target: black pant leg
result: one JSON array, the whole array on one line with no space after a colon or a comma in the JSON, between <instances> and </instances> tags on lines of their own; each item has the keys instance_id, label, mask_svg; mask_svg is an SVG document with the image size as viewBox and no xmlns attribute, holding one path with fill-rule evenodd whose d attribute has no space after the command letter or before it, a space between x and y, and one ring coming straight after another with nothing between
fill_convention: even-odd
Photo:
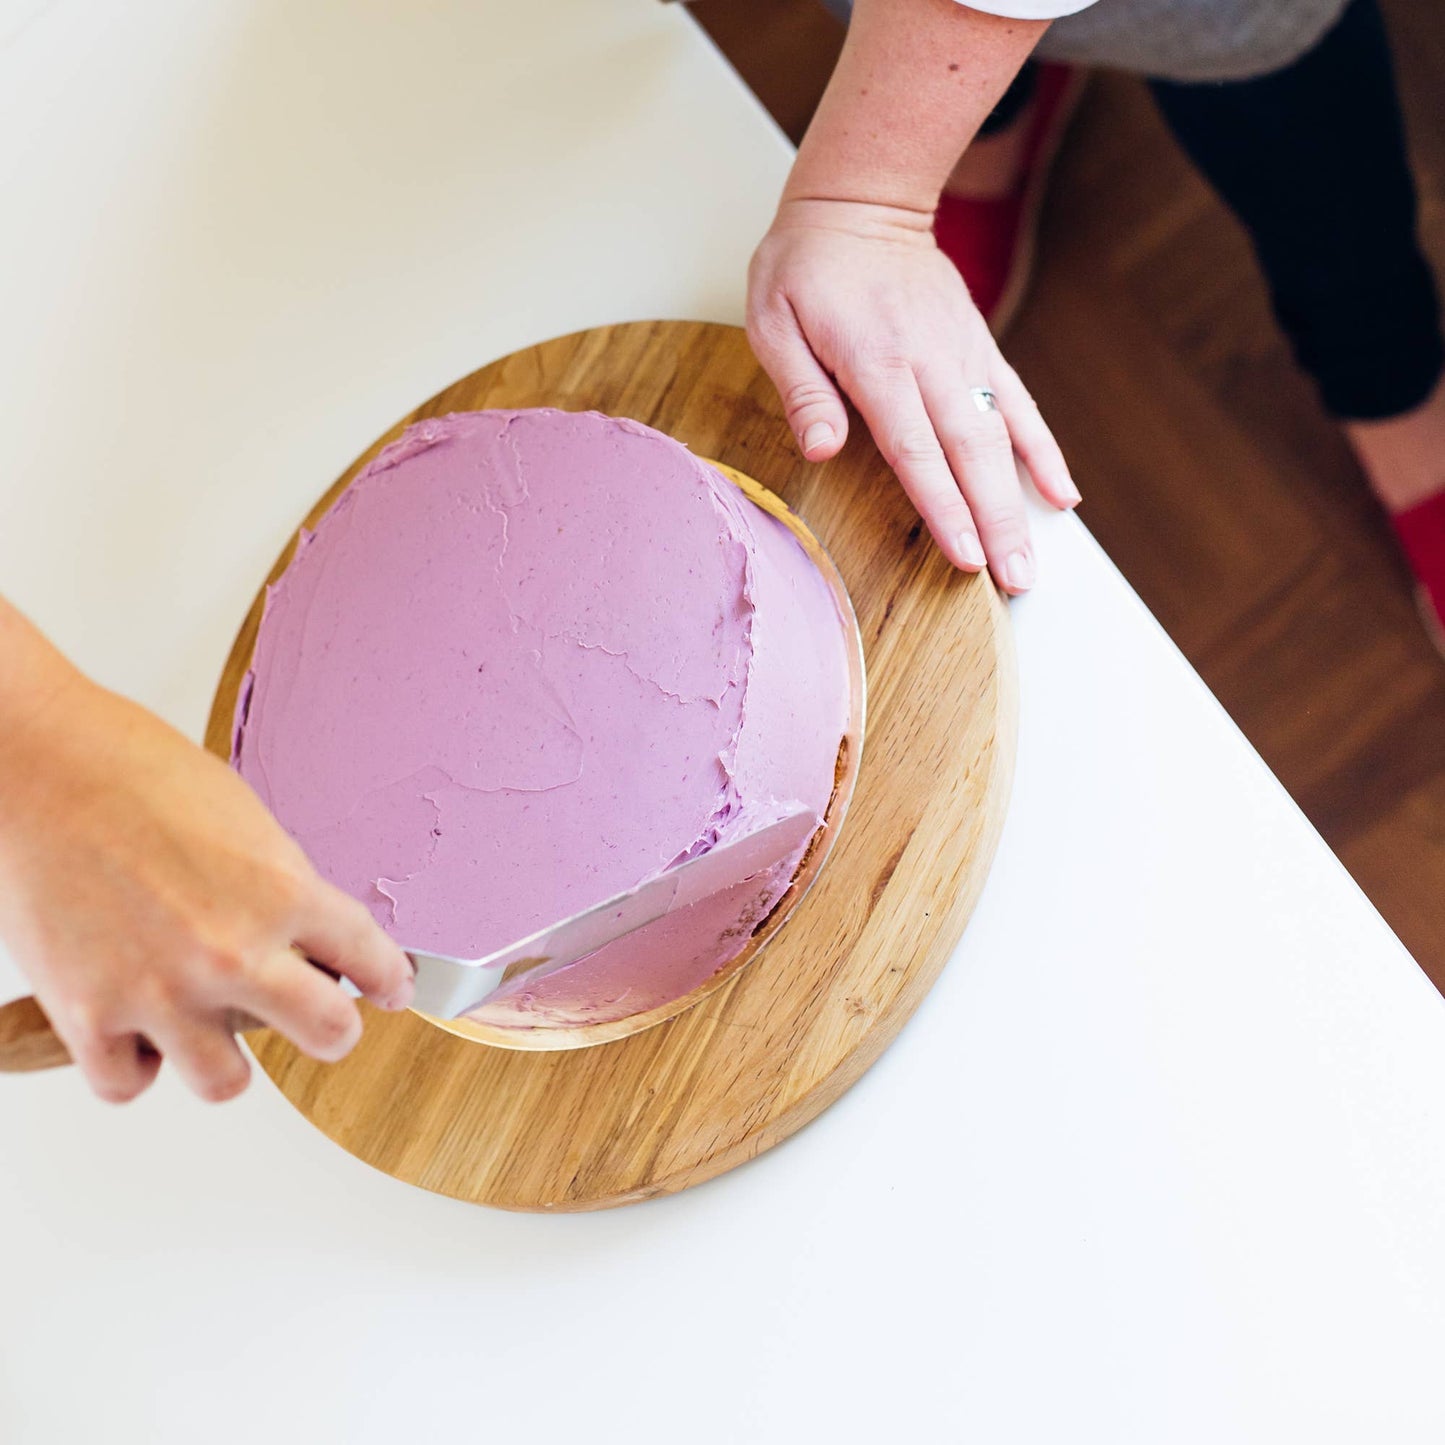
<instances>
[{"instance_id":1,"label":"black pant leg","mask_svg":"<svg viewBox=\"0 0 1445 1445\"><path fill-rule=\"evenodd\" d=\"M1338 23L1311 52L1282 70L1248 81L1192 84L1152 81L1154 96L1180 144L1248 229L1271 290L1274 309L1302 367L1316 379L1328 411L1343 418L1380 418L1408 411L1426 398L1445 369L1437 288L1416 240L1416 203L1387 38L1375 0L1352 0Z\"/></svg>"}]
</instances>

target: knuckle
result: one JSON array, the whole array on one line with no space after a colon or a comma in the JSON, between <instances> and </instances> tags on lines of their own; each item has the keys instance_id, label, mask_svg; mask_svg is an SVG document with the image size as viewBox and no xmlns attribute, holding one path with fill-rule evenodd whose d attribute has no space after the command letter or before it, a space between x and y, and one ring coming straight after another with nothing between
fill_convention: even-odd
<instances>
[{"instance_id":1,"label":"knuckle","mask_svg":"<svg viewBox=\"0 0 1445 1445\"><path fill-rule=\"evenodd\" d=\"M97 1098L106 1103L121 1104L132 1101L148 1088L154 1077L154 1068L148 1068L137 1055L132 1045L113 1033L110 1037L95 1035L82 1044L71 1041L72 1053L85 1076L87 1084Z\"/></svg>"},{"instance_id":2,"label":"knuckle","mask_svg":"<svg viewBox=\"0 0 1445 1445\"><path fill-rule=\"evenodd\" d=\"M387 942L386 937L367 907L355 899L343 897L338 907L337 920L343 933L344 963L349 966L368 960L377 953L377 944Z\"/></svg>"},{"instance_id":3,"label":"knuckle","mask_svg":"<svg viewBox=\"0 0 1445 1445\"><path fill-rule=\"evenodd\" d=\"M885 449L885 457L891 467L896 470L926 463L935 463L940 453L939 441L931 431L911 430L891 436Z\"/></svg>"},{"instance_id":4,"label":"knuckle","mask_svg":"<svg viewBox=\"0 0 1445 1445\"><path fill-rule=\"evenodd\" d=\"M1014 502L992 502L972 507L972 513L980 528L991 533L997 533L1024 529L1025 517L1021 504Z\"/></svg>"},{"instance_id":5,"label":"knuckle","mask_svg":"<svg viewBox=\"0 0 1445 1445\"><path fill-rule=\"evenodd\" d=\"M139 1081L122 1080L108 1077L97 1078L93 1077L89 1081L93 1092L101 1101L111 1104L124 1104L132 1101L142 1093L146 1083Z\"/></svg>"},{"instance_id":6,"label":"knuckle","mask_svg":"<svg viewBox=\"0 0 1445 1445\"><path fill-rule=\"evenodd\" d=\"M188 968L184 972L152 975L137 984L132 992L134 1008L137 1016L153 1023L172 1019L189 1011L192 991L199 985L200 975L198 970ZM202 956L201 962L209 967L209 954Z\"/></svg>"},{"instance_id":7,"label":"knuckle","mask_svg":"<svg viewBox=\"0 0 1445 1445\"><path fill-rule=\"evenodd\" d=\"M948 534L957 534L965 531L972 532L976 530L975 517L967 505L960 497L957 501L951 500L941 501L930 509L930 521L934 528Z\"/></svg>"},{"instance_id":8,"label":"knuckle","mask_svg":"<svg viewBox=\"0 0 1445 1445\"><path fill-rule=\"evenodd\" d=\"M250 969L250 960L244 950L231 944L210 944L203 949L202 958L207 969L222 981L231 982L246 976ZM178 987L173 985L161 985L161 990L167 1002L173 1003L177 1001Z\"/></svg>"},{"instance_id":9,"label":"knuckle","mask_svg":"<svg viewBox=\"0 0 1445 1445\"><path fill-rule=\"evenodd\" d=\"M219 1103L226 1102L239 1096L249 1084L250 1072L244 1061L238 1060L235 1064L214 1067L198 1082L197 1092L206 1102Z\"/></svg>"},{"instance_id":10,"label":"knuckle","mask_svg":"<svg viewBox=\"0 0 1445 1445\"><path fill-rule=\"evenodd\" d=\"M832 399L832 392L820 381L811 379L794 383L784 388L781 395L786 414L791 419L810 409L830 403Z\"/></svg>"},{"instance_id":11,"label":"knuckle","mask_svg":"<svg viewBox=\"0 0 1445 1445\"><path fill-rule=\"evenodd\" d=\"M859 366L886 383L895 384L900 382L915 383L915 368L911 359L900 351L886 349L877 351L866 351L857 358Z\"/></svg>"},{"instance_id":12,"label":"knuckle","mask_svg":"<svg viewBox=\"0 0 1445 1445\"><path fill-rule=\"evenodd\" d=\"M784 292L774 290L760 291L755 288L750 298L744 329L751 343L774 349L783 342L794 328L791 323L791 306Z\"/></svg>"},{"instance_id":13,"label":"knuckle","mask_svg":"<svg viewBox=\"0 0 1445 1445\"><path fill-rule=\"evenodd\" d=\"M354 928L359 940L364 941L381 932L380 926L369 908L358 899L347 894L338 892L337 896L343 918Z\"/></svg>"},{"instance_id":14,"label":"knuckle","mask_svg":"<svg viewBox=\"0 0 1445 1445\"><path fill-rule=\"evenodd\" d=\"M106 1039L112 1032L116 1023L116 1011L112 1001L105 999L80 999L68 1005L64 1012L66 1039L72 1049L87 1053L92 1053L103 1048Z\"/></svg>"},{"instance_id":15,"label":"knuckle","mask_svg":"<svg viewBox=\"0 0 1445 1445\"><path fill-rule=\"evenodd\" d=\"M349 1052L359 1036L361 1027L359 1015L353 1005L343 999L339 999L337 1005L318 1014L314 1022L314 1034L317 1048L329 1057L338 1058Z\"/></svg>"},{"instance_id":16,"label":"knuckle","mask_svg":"<svg viewBox=\"0 0 1445 1445\"><path fill-rule=\"evenodd\" d=\"M774 339L776 324L770 313L768 302L764 299L754 295L750 298L745 323L745 332L750 343L755 347L765 347Z\"/></svg>"},{"instance_id":17,"label":"knuckle","mask_svg":"<svg viewBox=\"0 0 1445 1445\"><path fill-rule=\"evenodd\" d=\"M282 865L273 870L267 881L267 891L271 907L289 921L301 911L309 894L309 879L302 870L294 866Z\"/></svg>"},{"instance_id":18,"label":"knuckle","mask_svg":"<svg viewBox=\"0 0 1445 1445\"><path fill-rule=\"evenodd\" d=\"M1011 457L1012 449L1009 434L1001 419L981 416L979 423L951 430L948 439L949 448L966 462L997 462Z\"/></svg>"}]
</instances>

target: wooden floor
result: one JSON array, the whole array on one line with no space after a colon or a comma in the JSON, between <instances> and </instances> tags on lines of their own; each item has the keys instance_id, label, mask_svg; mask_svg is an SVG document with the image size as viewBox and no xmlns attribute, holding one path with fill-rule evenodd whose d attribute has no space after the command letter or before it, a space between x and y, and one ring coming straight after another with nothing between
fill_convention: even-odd
<instances>
[{"instance_id":1,"label":"wooden floor","mask_svg":"<svg viewBox=\"0 0 1445 1445\"><path fill-rule=\"evenodd\" d=\"M1428 973L1445 991L1445 666L1419 628L1405 572L1347 451L1296 370L1275 327L1243 234L1179 154L1137 80L1098 74L1066 144L1044 219L1040 265L1033 291L1005 345L1058 435L1086 497L1081 516ZM802 132L835 57L841 30L810 0L696 0L694 12L794 139ZM1421 188L1423 232L1438 272L1445 275L1445 9L1428 0L1386 0Z\"/></svg>"}]
</instances>

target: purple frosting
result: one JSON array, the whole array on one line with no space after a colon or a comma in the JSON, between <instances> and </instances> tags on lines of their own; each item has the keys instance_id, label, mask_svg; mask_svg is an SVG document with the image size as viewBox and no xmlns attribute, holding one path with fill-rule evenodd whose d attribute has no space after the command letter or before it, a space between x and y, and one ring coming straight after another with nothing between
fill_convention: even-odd
<instances>
[{"instance_id":1,"label":"purple frosting","mask_svg":"<svg viewBox=\"0 0 1445 1445\"><path fill-rule=\"evenodd\" d=\"M849 706L843 623L829 588L790 532L679 444L636 421L539 409L461 414L415 424L359 474L269 592L250 674L239 695L232 761L329 880L366 902L386 930L408 947L475 957L647 878L796 802L824 815ZM506 1025L606 1021L652 1008L692 990L736 954L788 884L798 859L619 942L535 984L518 979L477 1013Z\"/></svg>"}]
</instances>

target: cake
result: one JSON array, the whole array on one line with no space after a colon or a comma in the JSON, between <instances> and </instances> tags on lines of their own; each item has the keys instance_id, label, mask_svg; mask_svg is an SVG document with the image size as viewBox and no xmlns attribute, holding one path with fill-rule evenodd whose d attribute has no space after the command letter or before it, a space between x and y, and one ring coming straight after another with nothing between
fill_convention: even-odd
<instances>
[{"instance_id":1,"label":"cake","mask_svg":"<svg viewBox=\"0 0 1445 1445\"><path fill-rule=\"evenodd\" d=\"M679 443L636 421L552 410L465 412L414 424L360 471L268 591L251 667L238 697L231 760L327 879L366 903L389 934L409 948L476 958L802 805L823 828L850 706L847 622L830 587L791 531ZM764 875L656 923L544 978L513 979L475 1015L502 1028L600 1023L639 1014L686 996L734 958L792 883L803 850Z\"/></svg>"}]
</instances>

